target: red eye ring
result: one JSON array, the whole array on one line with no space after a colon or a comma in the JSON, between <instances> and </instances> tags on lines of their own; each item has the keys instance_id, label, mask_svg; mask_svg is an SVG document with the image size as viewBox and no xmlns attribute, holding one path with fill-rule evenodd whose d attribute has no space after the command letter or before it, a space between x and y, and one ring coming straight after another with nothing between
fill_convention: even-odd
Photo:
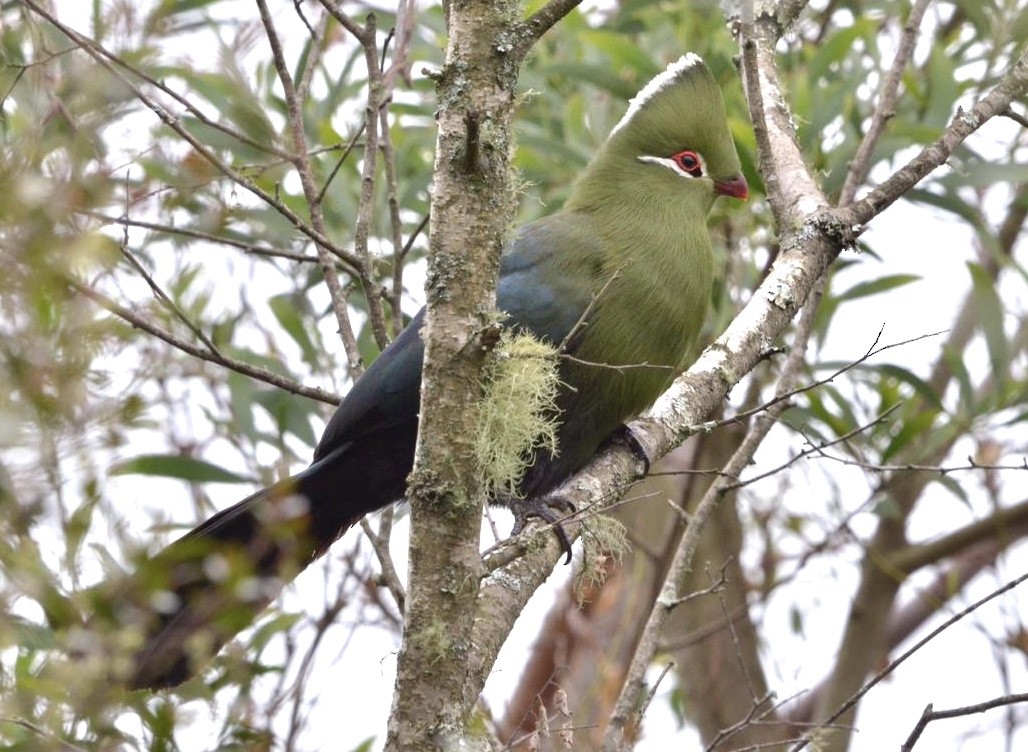
<instances>
[{"instance_id":1,"label":"red eye ring","mask_svg":"<svg viewBox=\"0 0 1028 752\"><path fill-rule=\"evenodd\" d=\"M703 174L703 164L699 154L691 150L684 150L673 155L671 158L677 166L692 177L701 177Z\"/></svg>"}]
</instances>

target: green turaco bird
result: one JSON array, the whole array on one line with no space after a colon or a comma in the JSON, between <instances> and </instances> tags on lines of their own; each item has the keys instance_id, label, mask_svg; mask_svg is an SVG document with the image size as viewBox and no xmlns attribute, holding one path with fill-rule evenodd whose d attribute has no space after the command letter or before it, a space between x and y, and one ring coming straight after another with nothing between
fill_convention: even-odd
<instances>
[{"instance_id":1,"label":"green turaco bird","mask_svg":"<svg viewBox=\"0 0 1028 752\"><path fill-rule=\"evenodd\" d=\"M562 347L570 357L561 359L557 451L538 450L520 482L521 500L495 500L512 506L519 521L529 512L553 521L545 495L585 464L610 435L650 405L682 368L704 320L711 293L713 261L706 219L718 195L746 199L748 192L715 80L699 57L689 54L676 61L641 90L573 187L561 211L519 229L502 257L497 303L509 324ZM261 610L289 580L319 556L359 518L402 498L412 465L417 431L423 345L419 331L424 315L420 312L356 383L329 422L309 468L222 511L155 556L128 587L148 594L135 600L146 639L133 658L127 679L131 687L159 688L182 682ZM232 562L244 562L250 575L232 584Z\"/></svg>"}]
</instances>

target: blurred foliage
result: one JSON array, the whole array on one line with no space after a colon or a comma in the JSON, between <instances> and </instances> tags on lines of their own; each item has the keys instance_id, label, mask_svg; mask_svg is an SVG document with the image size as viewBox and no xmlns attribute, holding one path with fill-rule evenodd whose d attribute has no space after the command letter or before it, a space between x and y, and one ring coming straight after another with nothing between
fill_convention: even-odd
<instances>
[{"instance_id":1,"label":"blurred foliage","mask_svg":"<svg viewBox=\"0 0 1028 752\"><path fill-rule=\"evenodd\" d=\"M314 633L317 614L271 611L249 635L247 647L220 656L210 686L190 685L181 696L129 698L108 687L71 680L76 670L50 650L68 638L60 613L75 612L77 593L155 542L148 531L188 524L213 508L202 483L271 482L308 460L329 407L176 350L118 315L103 299L189 343L302 383L344 392L349 378L322 272L305 229L312 215L293 164L287 106L256 11L234 0L45 6L104 50L92 57L39 14L18 2L0 5L0 450L0 716L0 738L9 749L79 748L180 749L193 717L183 704L192 697L210 702L221 749L270 749L275 733L267 708L301 707L289 683L305 657L295 642ZM998 231L997 213L1028 210L1026 139L997 133L988 143L972 140L941 170L906 198L971 231L973 249L912 248L929 266L935 254L961 252L978 316L976 334L939 353L940 378L894 349L793 400L782 442L832 442L894 408L893 418L851 437L841 452L863 463L911 462L958 436L1024 449L1001 429L1026 415L1023 261ZM524 183L521 220L558 209L572 182L643 83L687 49L702 55L720 80L752 194L749 213L720 206L711 222L723 268L708 327L711 337L724 327L760 280L777 250L756 167L755 145L733 59L737 52L717 3L635 0L569 16L533 50L521 75L516 166ZM815 2L780 47L780 61L802 148L831 198L838 193L897 43L908 4L878 0ZM872 178L885 176L940 133L957 111L993 86L1028 37L1028 9L1011 0L957 0L931 14L885 136L874 152ZM311 65L301 114L328 238L351 251L361 190L362 124L368 79L361 47L312 3L283 4L273 11L294 78ZM418 292L429 184L434 156L433 85L422 69L439 69L446 37L442 9L427 5L416 10L407 56L385 111L395 162L395 198L405 254L394 246L384 168L380 160L370 232L377 284ZM818 358L838 319L856 303L908 295L922 283L920 273L877 268L874 246L842 258L819 312L808 376L814 381L847 364ZM326 575L326 589L357 600L378 577L368 559L346 555ZM166 111L220 163L300 217L298 223L233 179L152 113ZM783 504L767 517L773 539L805 546L805 514ZM375 355L363 289L339 264L366 361ZM758 402L773 386L774 365L762 366L739 392ZM393 63L395 15L376 10L386 65ZM940 475L939 486L970 504L967 487ZM948 328L958 301L936 300ZM287 635L286 665L268 646ZM995 282L1000 269L1013 269L1007 293ZM231 686L231 701L214 692Z\"/></svg>"}]
</instances>

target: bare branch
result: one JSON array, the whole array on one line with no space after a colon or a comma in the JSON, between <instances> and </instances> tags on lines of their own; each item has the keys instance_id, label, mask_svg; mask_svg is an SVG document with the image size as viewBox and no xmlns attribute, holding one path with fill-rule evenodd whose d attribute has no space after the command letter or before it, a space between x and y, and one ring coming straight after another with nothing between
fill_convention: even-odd
<instances>
[{"instance_id":1,"label":"bare branch","mask_svg":"<svg viewBox=\"0 0 1028 752\"><path fill-rule=\"evenodd\" d=\"M546 32L578 6L582 0L551 0L545 5L520 24L516 32L516 40L511 51L514 60L521 62L530 49Z\"/></svg>"},{"instance_id":2,"label":"bare branch","mask_svg":"<svg viewBox=\"0 0 1028 752\"><path fill-rule=\"evenodd\" d=\"M779 473L801 459L813 455L820 454L824 449L840 443L844 443L855 436L868 430L872 427L886 421L891 414L902 407L902 403L896 403L874 418L833 439L820 442L799 452L778 466L749 478L726 485L725 491L729 491L738 489Z\"/></svg>"},{"instance_id":3,"label":"bare branch","mask_svg":"<svg viewBox=\"0 0 1028 752\"><path fill-rule=\"evenodd\" d=\"M380 526L379 531L375 531L366 517L361 519L360 525L368 540L371 544L378 560L382 578L402 613L406 600L406 594L389 551L389 543L392 526L393 514L392 509L385 509L380 517Z\"/></svg>"},{"instance_id":4,"label":"bare branch","mask_svg":"<svg viewBox=\"0 0 1028 752\"><path fill-rule=\"evenodd\" d=\"M62 739L50 731L31 722L23 719L11 716L0 716L0 722L17 726L41 738L46 740L45 747L58 750L60 752L85 752L84 748L72 744Z\"/></svg>"},{"instance_id":5,"label":"bare branch","mask_svg":"<svg viewBox=\"0 0 1028 752\"><path fill-rule=\"evenodd\" d=\"M318 257L295 252L279 250L254 243L187 228L182 228L171 225L129 218L125 216L117 217L90 210L82 210L82 214L104 223L151 230L155 232L195 239L237 248L248 254L270 258L280 258L303 263L318 262Z\"/></svg>"},{"instance_id":6,"label":"bare branch","mask_svg":"<svg viewBox=\"0 0 1028 752\"><path fill-rule=\"evenodd\" d=\"M290 128L294 149L293 162L299 175L314 229L322 236L326 235L322 208L309 157L301 102L298 97L266 0L257 0L261 20L273 54L274 65L284 92ZM349 317L346 293L340 282L327 245L316 243L319 260L326 284L329 289L339 334L346 352L351 376L356 379L363 371L361 355L356 335ZM356 268L359 278L364 278L364 260L358 255Z\"/></svg>"},{"instance_id":7,"label":"bare branch","mask_svg":"<svg viewBox=\"0 0 1028 752\"><path fill-rule=\"evenodd\" d=\"M292 393L337 406L341 400L338 395L316 387L308 387L264 369L217 353L196 345L160 328L136 313L122 306L104 294L79 281L69 278L66 283L78 292L133 326L146 332L174 347L188 354L282 389Z\"/></svg>"},{"instance_id":8,"label":"bare branch","mask_svg":"<svg viewBox=\"0 0 1028 752\"><path fill-rule=\"evenodd\" d=\"M100 45L64 24L34 0L23 0L23 4L63 33L96 62L119 80L145 106L155 114L160 121L173 131L222 174L277 211L302 233L319 245L324 247L351 269L356 270L360 265L354 255L338 247L293 211L281 200L265 191L226 162L194 136L179 120L133 82L130 78L111 62L116 57Z\"/></svg>"},{"instance_id":9,"label":"bare branch","mask_svg":"<svg viewBox=\"0 0 1028 752\"><path fill-rule=\"evenodd\" d=\"M877 473L904 472L925 472L936 473L943 476L958 472L979 471L1028 471L1028 458L1023 459L1020 464L979 464L969 457L966 465L924 465L915 463L893 464L878 464L854 460L850 458L831 454L826 452L819 452L820 457L843 464L856 467Z\"/></svg>"},{"instance_id":10,"label":"bare branch","mask_svg":"<svg viewBox=\"0 0 1028 752\"><path fill-rule=\"evenodd\" d=\"M895 106L900 82L908 61L914 50L921 22L931 0L916 0L911 10L903 30L900 44L891 67L884 80L872 114L871 123L848 167L845 181L840 193L839 206L846 206L852 203L859 185L865 180L870 169L873 152L888 122L895 115Z\"/></svg>"},{"instance_id":11,"label":"bare branch","mask_svg":"<svg viewBox=\"0 0 1028 752\"><path fill-rule=\"evenodd\" d=\"M170 312L190 330L193 334L213 355L221 357L220 351L201 329L191 320L160 286L149 272L127 247L127 243L123 242L120 247L123 255L142 277L149 287L154 295Z\"/></svg>"},{"instance_id":12,"label":"bare branch","mask_svg":"<svg viewBox=\"0 0 1028 752\"><path fill-rule=\"evenodd\" d=\"M1014 589L1028 579L1027 572L1004 585L960 611L931 632L877 673L817 727L832 723L845 714L870 690L888 676L914 654L944 631L992 600ZM801 742L792 748L792 752L798 752L810 744L813 738L813 734L807 734Z\"/></svg>"},{"instance_id":13,"label":"bare branch","mask_svg":"<svg viewBox=\"0 0 1028 752\"><path fill-rule=\"evenodd\" d=\"M1028 49L1024 49L1010 70L993 89L967 112L959 108L950 125L941 136L883 183L866 196L847 207L836 209L831 212L832 216L843 225L853 227L865 224L883 211L935 169L944 163L961 143L990 119L1005 112L1012 101L1028 91Z\"/></svg>"},{"instance_id":14,"label":"bare branch","mask_svg":"<svg viewBox=\"0 0 1028 752\"><path fill-rule=\"evenodd\" d=\"M1015 122L1024 128L1028 129L1028 117L1015 112L1012 108L1008 107L1001 112L1001 115Z\"/></svg>"},{"instance_id":15,"label":"bare branch","mask_svg":"<svg viewBox=\"0 0 1028 752\"><path fill-rule=\"evenodd\" d=\"M786 402L780 402L759 416L722 471L723 475L715 478L699 503L681 540L666 574L658 596L639 640L603 741L603 752L614 752L620 748L623 733L635 713L645 680L645 671L657 649L671 607L678 599L678 585L691 567L703 531L724 495L737 485L727 478L738 476L750 461L757 448L786 406ZM819 295L815 297L804 310L797 332L797 340L787 359L777 389L780 394L789 391L805 361L806 344L812 331Z\"/></svg>"},{"instance_id":16,"label":"bare branch","mask_svg":"<svg viewBox=\"0 0 1028 752\"><path fill-rule=\"evenodd\" d=\"M907 739L900 747L900 752L910 752L929 723L935 720L955 718L984 712L999 707L1021 703L1028 703L1028 693L1020 693L1006 695L987 701L967 706L946 710L934 711L932 703L926 706L918 722Z\"/></svg>"}]
</instances>

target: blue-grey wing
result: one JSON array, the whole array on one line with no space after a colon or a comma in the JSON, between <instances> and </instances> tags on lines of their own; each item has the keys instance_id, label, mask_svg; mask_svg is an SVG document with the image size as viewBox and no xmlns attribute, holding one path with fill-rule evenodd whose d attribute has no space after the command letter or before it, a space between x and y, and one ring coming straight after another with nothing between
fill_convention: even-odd
<instances>
[{"instance_id":1,"label":"blue-grey wing","mask_svg":"<svg viewBox=\"0 0 1028 752\"><path fill-rule=\"evenodd\" d=\"M497 308L509 315L511 323L559 347L578 326L592 299L592 282L594 271L588 267L590 262L587 254L569 253L568 244L583 242L568 225L543 220L522 228L502 258L497 294ZM567 342L565 350L574 350L574 342ZM587 268L574 268L583 265Z\"/></svg>"}]
</instances>

